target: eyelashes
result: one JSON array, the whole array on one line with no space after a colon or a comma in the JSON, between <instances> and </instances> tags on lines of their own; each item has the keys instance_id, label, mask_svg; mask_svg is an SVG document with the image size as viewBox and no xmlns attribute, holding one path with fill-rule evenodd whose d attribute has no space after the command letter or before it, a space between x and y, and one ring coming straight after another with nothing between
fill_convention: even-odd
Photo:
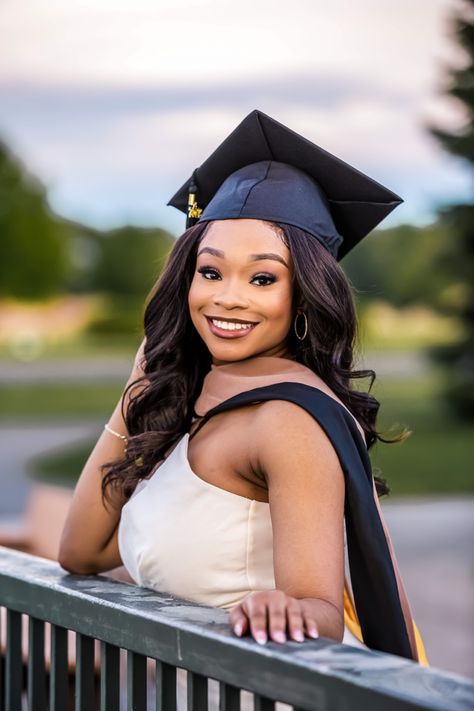
<instances>
[{"instance_id":1,"label":"eyelashes","mask_svg":"<svg viewBox=\"0 0 474 711\"><path fill-rule=\"evenodd\" d=\"M258 273L252 277L252 281L256 279L261 280L266 280L266 283L256 284L259 286L266 286L272 284L278 280L275 275L267 273ZM207 279L211 281L217 279L209 278L206 274L212 273L218 277L220 276L219 272L215 268L203 266L197 269L198 273L202 274L203 278Z\"/></svg>"}]
</instances>

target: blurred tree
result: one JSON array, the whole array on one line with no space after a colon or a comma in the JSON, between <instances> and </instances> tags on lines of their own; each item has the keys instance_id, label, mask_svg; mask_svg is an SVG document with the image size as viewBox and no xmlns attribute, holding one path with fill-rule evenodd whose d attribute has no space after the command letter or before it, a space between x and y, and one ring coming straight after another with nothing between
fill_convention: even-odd
<instances>
[{"instance_id":1,"label":"blurred tree","mask_svg":"<svg viewBox=\"0 0 474 711\"><path fill-rule=\"evenodd\" d=\"M439 211L441 220L450 232L450 239L446 240L444 249L439 255L437 266L450 276L452 284L450 297L445 305L445 309L457 315L465 325L465 337L456 346L432 351L435 358L442 360L451 367L449 383L445 392L447 401L462 419L474 420L474 289L473 285L474 263L474 203L452 205ZM465 0L453 20L454 34L466 57L466 64L461 68L448 70L447 94L455 99L465 112L466 121L459 131L449 132L433 125L427 126L431 134L436 137L446 150L464 160L472 171L474 161L474 0Z\"/></svg>"},{"instance_id":2,"label":"blurred tree","mask_svg":"<svg viewBox=\"0 0 474 711\"><path fill-rule=\"evenodd\" d=\"M164 260L174 241L170 234L159 228L144 228L128 225L120 228L101 233L98 242L99 253L90 275L92 289L130 297L136 297L142 300L152 286L161 270Z\"/></svg>"},{"instance_id":3,"label":"blurred tree","mask_svg":"<svg viewBox=\"0 0 474 711\"><path fill-rule=\"evenodd\" d=\"M359 303L375 298L382 299L397 307L402 307L415 303L429 304L436 308L442 304L444 292L451 282L449 275L443 270L431 268L438 261L450 237L447 227L438 223L422 227L403 225L388 229L375 231L359 244L357 249L350 252L343 262L344 269L356 289Z\"/></svg>"},{"instance_id":4,"label":"blurred tree","mask_svg":"<svg viewBox=\"0 0 474 711\"><path fill-rule=\"evenodd\" d=\"M0 238L1 248L0 271L0 295L25 299L43 298L61 292L69 269L68 246L64 229L51 212L47 201L45 189L37 179L29 174L21 162L10 150L4 142L0 141Z\"/></svg>"},{"instance_id":5,"label":"blurred tree","mask_svg":"<svg viewBox=\"0 0 474 711\"><path fill-rule=\"evenodd\" d=\"M94 261L87 275L86 285L88 290L96 292L103 292L108 295L106 311L95 319L89 330L94 333L109 334L131 334L138 331L141 323L145 298L158 277L167 256L174 242L173 236L160 228L142 228L129 225L103 233L81 234L81 240L87 239L88 247L86 251L91 252L91 244L95 244L94 252Z\"/></svg>"}]
</instances>

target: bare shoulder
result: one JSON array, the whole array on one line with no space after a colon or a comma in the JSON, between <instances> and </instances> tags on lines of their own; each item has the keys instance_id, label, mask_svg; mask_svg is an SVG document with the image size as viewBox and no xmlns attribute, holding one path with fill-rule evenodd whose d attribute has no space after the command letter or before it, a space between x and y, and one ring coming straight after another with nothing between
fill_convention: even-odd
<instances>
[{"instance_id":1,"label":"bare shoulder","mask_svg":"<svg viewBox=\"0 0 474 711\"><path fill-rule=\"evenodd\" d=\"M293 402L278 400L272 400L260 404L255 410L252 426L253 458L259 464L259 468L269 483L269 477L276 477L290 465L302 472L313 470L316 462L326 471L340 470L339 458L329 438L318 421L302 407Z\"/></svg>"}]
</instances>

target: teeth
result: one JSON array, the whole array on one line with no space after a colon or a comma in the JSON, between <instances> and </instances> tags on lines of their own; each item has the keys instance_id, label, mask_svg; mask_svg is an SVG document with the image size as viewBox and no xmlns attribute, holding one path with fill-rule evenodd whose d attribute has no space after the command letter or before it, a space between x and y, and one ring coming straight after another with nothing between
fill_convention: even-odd
<instances>
[{"instance_id":1,"label":"teeth","mask_svg":"<svg viewBox=\"0 0 474 711\"><path fill-rule=\"evenodd\" d=\"M239 323L217 320L212 318L212 323L216 326L222 329L227 330L238 330L247 329L251 328L253 324L247 323Z\"/></svg>"}]
</instances>

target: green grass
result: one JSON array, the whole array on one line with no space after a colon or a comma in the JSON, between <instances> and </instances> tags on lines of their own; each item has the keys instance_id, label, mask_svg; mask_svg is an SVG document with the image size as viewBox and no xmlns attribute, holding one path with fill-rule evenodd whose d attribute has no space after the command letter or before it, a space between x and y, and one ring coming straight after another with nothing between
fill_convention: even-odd
<instances>
[{"instance_id":1,"label":"green grass","mask_svg":"<svg viewBox=\"0 0 474 711\"><path fill-rule=\"evenodd\" d=\"M96 440L86 440L73 446L44 455L30 460L28 469L31 477L46 482L55 483L72 487L74 486L94 446Z\"/></svg>"},{"instance_id":2,"label":"green grass","mask_svg":"<svg viewBox=\"0 0 474 711\"><path fill-rule=\"evenodd\" d=\"M371 448L370 455L374 470L380 470L391 489L391 496L415 494L443 494L473 492L472 462L474 455L474 442L472 426L453 420L441 395L444 377L442 370L432 368L421 377L405 378L387 378L376 380L372 392L381 403L377 427L386 438L394 437L406 426L412 433L405 441L390 444L379 442Z\"/></svg>"},{"instance_id":3,"label":"green grass","mask_svg":"<svg viewBox=\"0 0 474 711\"><path fill-rule=\"evenodd\" d=\"M0 420L12 419L19 420L53 420L62 419L66 417L70 420L104 416L112 412L122 392L125 383L111 383L102 384L96 383L58 384L32 384L0 386Z\"/></svg>"},{"instance_id":4,"label":"green grass","mask_svg":"<svg viewBox=\"0 0 474 711\"><path fill-rule=\"evenodd\" d=\"M474 453L472 428L452 420L440 395L444 377L441 369L431 368L419 376L398 378L385 376L377 377L372 392L381 403L378 420L378 430L390 438L406 426L413 432L405 442L390 444L378 443L370 450L374 471L379 469L391 488L391 496L464 493L473 491L472 464ZM123 389L124 383L87 383L60 385L44 384L0 387L0 420L9 419L33 421L88 419L106 419L113 410ZM32 476L74 485L95 442L90 440L61 451L55 451L32 462L31 467ZM359 381L358 388L367 387L368 383Z\"/></svg>"}]
</instances>

